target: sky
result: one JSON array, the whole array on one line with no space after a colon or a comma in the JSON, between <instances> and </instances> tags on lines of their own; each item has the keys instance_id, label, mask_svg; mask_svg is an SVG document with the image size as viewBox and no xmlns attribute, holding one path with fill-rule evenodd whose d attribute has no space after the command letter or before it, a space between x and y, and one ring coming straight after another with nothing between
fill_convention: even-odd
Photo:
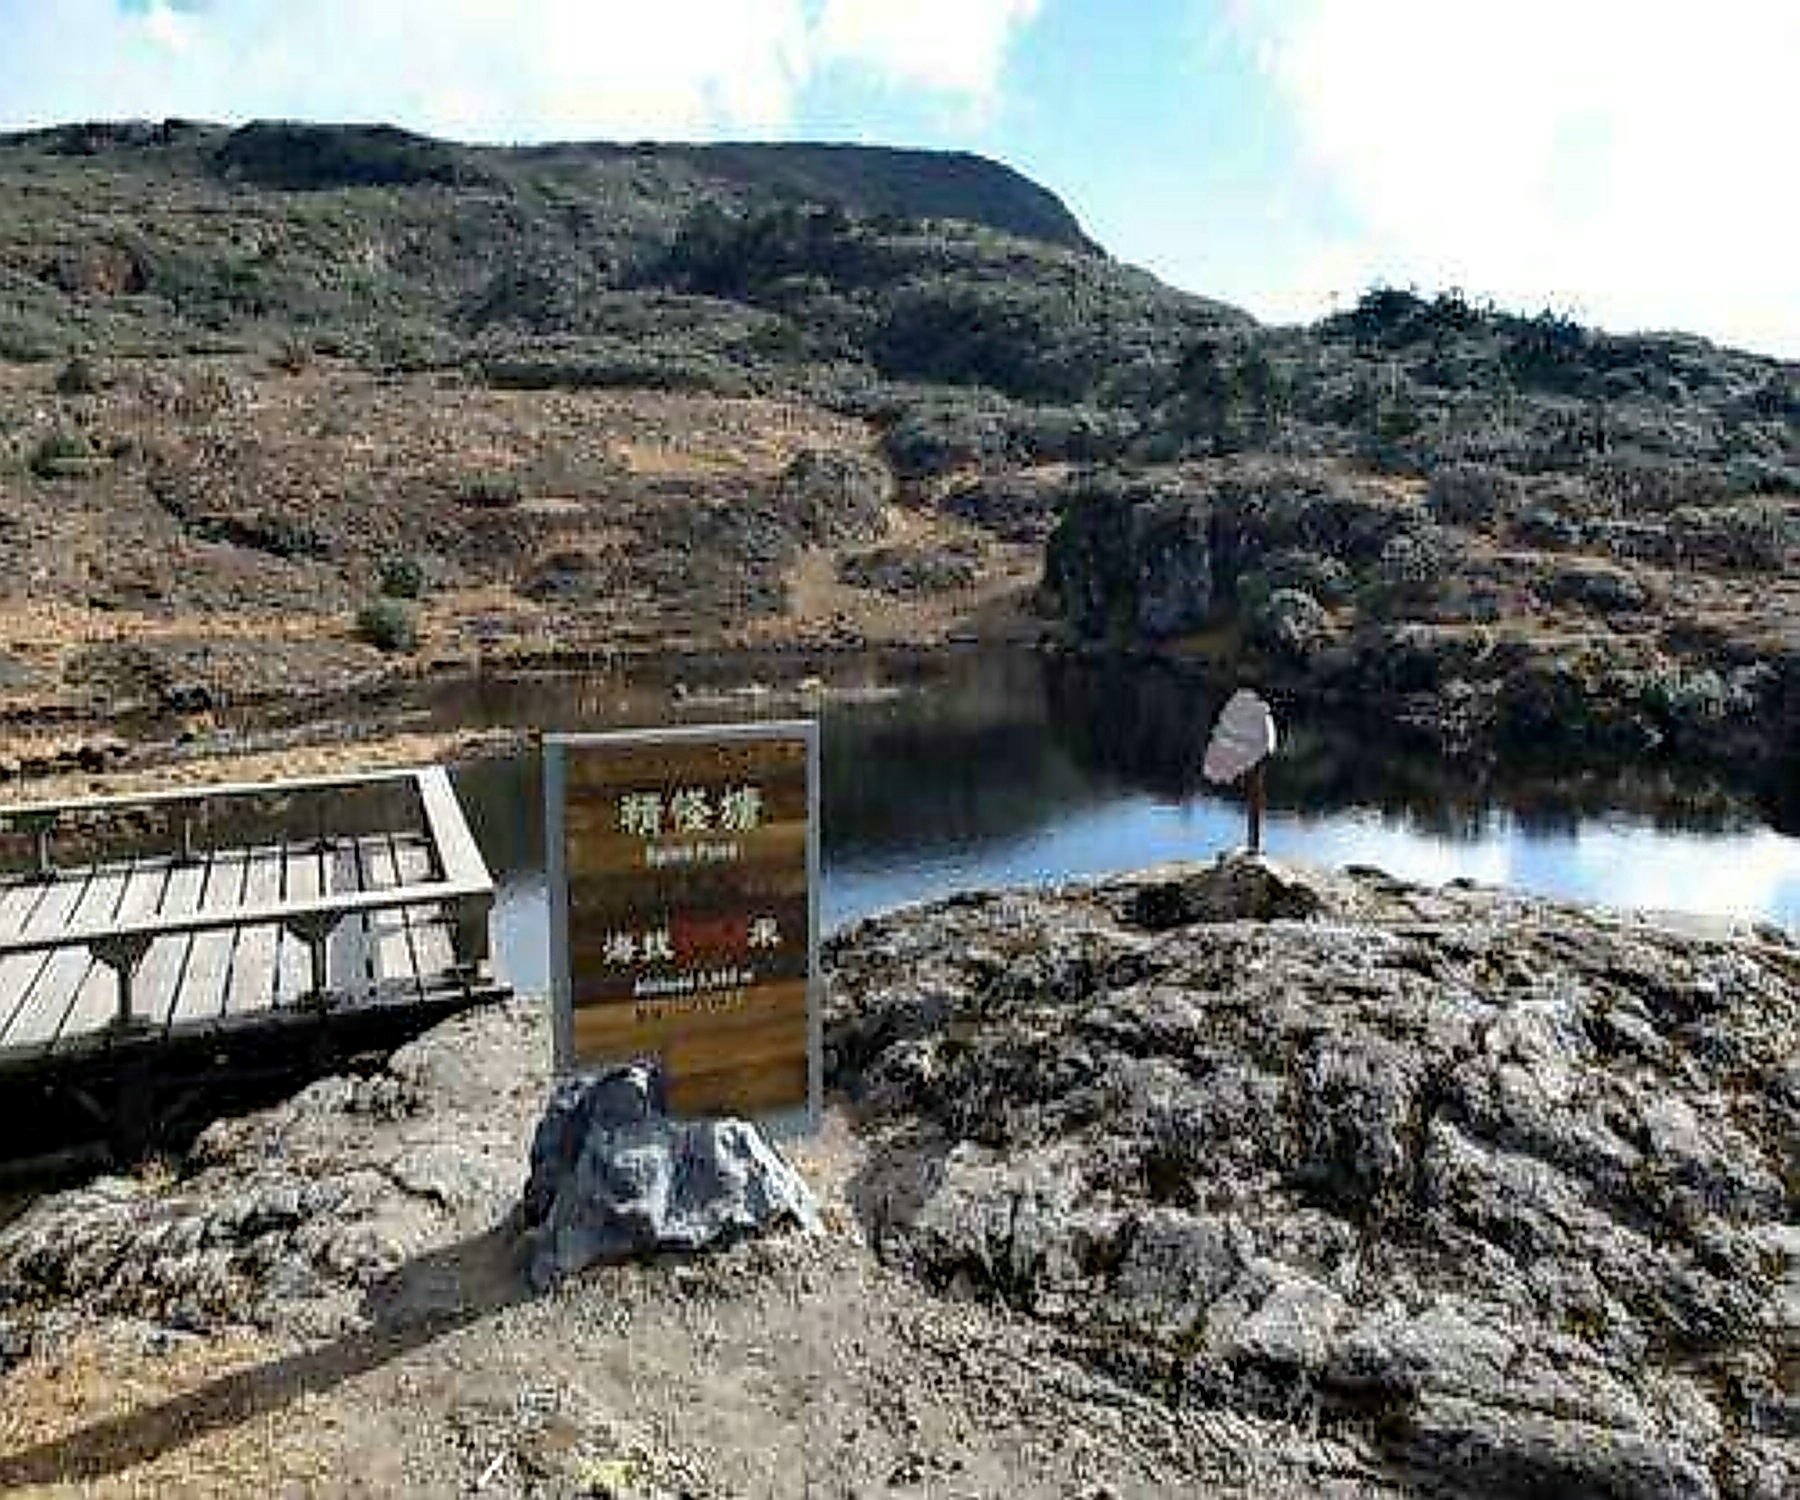
<instances>
[{"instance_id":1,"label":"sky","mask_svg":"<svg viewBox=\"0 0 1800 1500\"><path fill-rule=\"evenodd\" d=\"M1171 281L1281 323L1318 318L1377 284L1448 290L1531 313L1546 307L1619 331L1679 328L1759 351L1800 359L1800 193L1795 191L1793 86L1800 77L1800 0L863 0L0 0L0 128L99 118L382 120L466 140L621 139L837 139L975 150L1004 160L1056 190L1108 250Z\"/></svg>"}]
</instances>

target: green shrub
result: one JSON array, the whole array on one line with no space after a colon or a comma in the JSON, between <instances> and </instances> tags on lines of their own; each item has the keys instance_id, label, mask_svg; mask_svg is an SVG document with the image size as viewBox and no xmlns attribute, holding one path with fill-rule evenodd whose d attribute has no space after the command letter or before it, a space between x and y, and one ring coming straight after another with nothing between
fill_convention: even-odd
<instances>
[{"instance_id":1,"label":"green shrub","mask_svg":"<svg viewBox=\"0 0 1800 1500\"><path fill-rule=\"evenodd\" d=\"M103 460L85 434L75 429L60 429L46 435L37 442L30 455L29 464L33 473L44 479L77 478L90 473Z\"/></svg>"},{"instance_id":2,"label":"green shrub","mask_svg":"<svg viewBox=\"0 0 1800 1500\"><path fill-rule=\"evenodd\" d=\"M1671 665L1650 676L1641 689L1641 701L1650 712L1670 723L1715 723L1724 719L1730 711L1732 696L1721 674L1709 668L1690 669L1679 665Z\"/></svg>"},{"instance_id":3,"label":"green shrub","mask_svg":"<svg viewBox=\"0 0 1800 1500\"><path fill-rule=\"evenodd\" d=\"M501 509L517 505L523 497L522 485L516 475L495 472L465 477L458 485L456 495L458 503L472 508Z\"/></svg>"},{"instance_id":4,"label":"green shrub","mask_svg":"<svg viewBox=\"0 0 1800 1500\"><path fill-rule=\"evenodd\" d=\"M1519 506L1523 488L1516 476L1504 469L1481 463L1459 463L1441 469L1432 475L1427 498L1427 506L1434 520L1444 524L1488 530L1509 519Z\"/></svg>"},{"instance_id":5,"label":"green shrub","mask_svg":"<svg viewBox=\"0 0 1800 1500\"><path fill-rule=\"evenodd\" d=\"M410 600L417 599L423 591L425 583L424 569L417 559L409 555L402 555L383 560L379 568L379 582L382 595L389 598Z\"/></svg>"},{"instance_id":6,"label":"green shrub","mask_svg":"<svg viewBox=\"0 0 1800 1500\"><path fill-rule=\"evenodd\" d=\"M53 317L22 308L0 308L0 360L23 363L47 360L66 346L65 332Z\"/></svg>"},{"instance_id":7,"label":"green shrub","mask_svg":"<svg viewBox=\"0 0 1800 1500\"><path fill-rule=\"evenodd\" d=\"M359 611L356 622L356 634L363 640L385 652L411 651L416 648L419 636L416 610L403 601L391 597L371 601Z\"/></svg>"},{"instance_id":8,"label":"green shrub","mask_svg":"<svg viewBox=\"0 0 1800 1500\"><path fill-rule=\"evenodd\" d=\"M101 382L93 365L85 356L75 355L59 370L55 379L55 388L58 394L65 396L89 395L100 391Z\"/></svg>"}]
</instances>

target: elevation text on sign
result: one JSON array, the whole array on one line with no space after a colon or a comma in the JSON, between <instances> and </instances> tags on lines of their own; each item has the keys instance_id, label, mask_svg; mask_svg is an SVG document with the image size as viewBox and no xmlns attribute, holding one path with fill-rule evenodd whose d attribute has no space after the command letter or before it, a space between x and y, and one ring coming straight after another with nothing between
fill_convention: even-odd
<instances>
[{"instance_id":1,"label":"elevation text on sign","mask_svg":"<svg viewBox=\"0 0 1800 1500\"><path fill-rule=\"evenodd\" d=\"M815 994L817 827L817 726L803 722L546 738L545 750L559 1064L565 1070L654 1055L663 1060L673 1112L686 1115L810 1116L818 1106Z\"/></svg>"}]
</instances>

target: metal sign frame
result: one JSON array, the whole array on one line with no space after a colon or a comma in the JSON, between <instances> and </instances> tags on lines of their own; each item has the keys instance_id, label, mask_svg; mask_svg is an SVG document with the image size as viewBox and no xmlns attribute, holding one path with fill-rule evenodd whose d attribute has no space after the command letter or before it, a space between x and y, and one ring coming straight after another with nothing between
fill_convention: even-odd
<instances>
[{"instance_id":1,"label":"metal sign frame","mask_svg":"<svg viewBox=\"0 0 1800 1500\"><path fill-rule=\"evenodd\" d=\"M546 858L550 921L550 964L556 1075L559 1080L574 1071L574 1016L566 832L567 759L570 754L593 748L763 740L803 741L806 748L807 809L806 854L808 909L806 1010L807 1014L807 1102L803 1109L757 1118L762 1129L779 1136L810 1134L817 1130L822 1112L822 990L819 973L820 773L820 735L816 719L708 725L687 725L588 733L546 734L543 740Z\"/></svg>"}]
</instances>

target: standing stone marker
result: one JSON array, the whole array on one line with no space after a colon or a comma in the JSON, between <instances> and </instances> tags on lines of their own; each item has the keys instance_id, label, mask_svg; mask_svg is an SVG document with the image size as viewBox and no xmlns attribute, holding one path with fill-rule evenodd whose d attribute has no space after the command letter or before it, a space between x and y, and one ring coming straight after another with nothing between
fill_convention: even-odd
<instances>
[{"instance_id":1,"label":"standing stone marker","mask_svg":"<svg viewBox=\"0 0 1800 1500\"><path fill-rule=\"evenodd\" d=\"M1266 702L1255 692L1239 688L1227 702L1216 723L1204 757L1202 772L1209 781L1224 784L1248 776L1248 815L1247 844L1251 853L1260 853L1265 791L1262 766L1277 747L1277 733L1272 713Z\"/></svg>"},{"instance_id":2,"label":"standing stone marker","mask_svg":"<svg viewBox=\"0 0 1800 1500\"><path fill-rule=\"evenodd\" d=\"M650 1057L661 1060L670 1114L680 1118L736 1116L810 1129L820 1108L820 1055L816 976L818 833L816 724L803 721L545 738L545 790L558 1070L564 1074Z\"/></svg>"}]
</instances>

